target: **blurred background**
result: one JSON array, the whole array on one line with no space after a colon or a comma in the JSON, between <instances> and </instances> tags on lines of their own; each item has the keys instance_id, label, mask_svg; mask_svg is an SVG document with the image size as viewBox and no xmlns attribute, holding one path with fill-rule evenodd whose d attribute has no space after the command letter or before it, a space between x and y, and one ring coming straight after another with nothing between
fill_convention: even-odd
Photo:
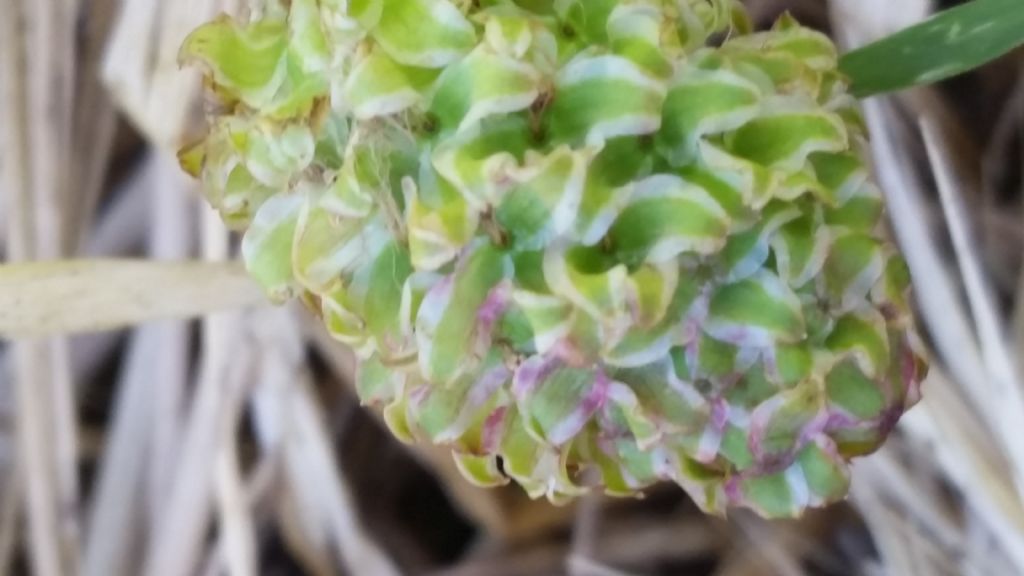
<instances>
[{"instance_id":1,"label":"blurred background","mask_svg":"<svg viewBox=\"0 0 1024 576\"><path fill-rule=\"evenodd\" d=\"M922 403L906 417L884 450L856 462L850 501L793 521L768 523L744 512L717 519L703 516L677 486L659 486L641 500L615 500L596 495L562 508L527 498L517 486L482 491L461 480L446 450L400 445L372 412L361 409L351 387L352 359L298 306L272 307L216 278L192 275L192 290L220 291L221 300L256 304L192 321L147 322L135 328L0 344L0 574L185 576L190 575L647 575L1024 575L1024 396L1018 358L1024 342L1021 258L1024 241L1024 53L1018 51L966 76L866 104L877 175L889 198L892 231L912 264L922 331L935 356ZM177 48L188 31L221 12L241 13L247 0L4 0L0 13L0 246L6 261L123 257L173 261L231 259L231 240L174 159L177 147L201 133L203 96L198 75L176 65ZM766 27L785 10L849 48L894 31L957 2L924 0L747 0L759 26ZM168 299L182 287L168 281Z\"/></svg>"}]
</instances>

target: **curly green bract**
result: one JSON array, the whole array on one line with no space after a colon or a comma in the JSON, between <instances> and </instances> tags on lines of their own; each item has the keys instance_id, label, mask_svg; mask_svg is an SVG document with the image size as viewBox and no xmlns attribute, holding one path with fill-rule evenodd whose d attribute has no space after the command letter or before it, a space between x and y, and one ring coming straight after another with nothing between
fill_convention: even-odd
<instances>
[{"instance_id":1,"label":"curly green bract","mask_svg":"<svg viewBox=\"0 0 1024 576\"><path fill-rule=\"evenodd\" d=\"M252 274L276 300L301 295L318 308L330 333L360 357L357 385L363 402L379 407L398 438L447 445L467 478L485 487L515 480L532 496L562 501L585 492L594 477L610 495L632 495L662 479L677 482L708 512L742 505L772 517L791 516L846 496L849 459L876 450L915 398L926 367L917 351L907 299L908 269L881 233L882 199L863 165L864 127L836 64L836 51L829 39L785 17L769 32L751 33L744 11L732 0L295 0L267 6L246 24L223 17L196 30L184 43L182 60L202 66L223 105L203 142L182 152L183 165L202 179L207 196L229 224L246 230L241 251Z\"/></svg>"}]
</instances>

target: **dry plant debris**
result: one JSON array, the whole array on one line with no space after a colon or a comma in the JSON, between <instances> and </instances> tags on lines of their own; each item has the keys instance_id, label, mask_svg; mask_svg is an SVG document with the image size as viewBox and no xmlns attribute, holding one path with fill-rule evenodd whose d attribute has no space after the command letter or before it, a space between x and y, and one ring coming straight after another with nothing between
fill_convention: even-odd
<instances>
[{"instance_id":1,"label":"dry plant debris","mask_svg":"<svg viewBox=\"0 0 1024 576\"><path fill-rule=\"evenodd\" d=\"M866 103L877 177L888 194L893 235L903 247L916 280L922 329L936 358L922 400L879 454L855 463L851 500L797 520L768 523L740 513L725 520L704 517L678 491L657 487L643 500L591 498L561 509L527 499L516 487L485 491L464 484L446 453L394 443L377 420L359 409L352 388L352 361L302 310L257 304L191 321L169 320L158 309L127 311L113 298L84 303L70 322L107 327L148 319L134 328L58 336L39 324L43 338L4 343L0 361L0 573L54 575L319 574L922 574L1024 574L1024 506L1020 489L1024 468L1019 353L1024 326L1020 302L1024 139L1024 58L1018 52L962 78ZM175 147L198 134L203 104L198 76L177 69L177 48L188 32L217 13L248 10L241 2L112 0L44 2L13 0L0 22L0 247L10 264L77 256L114 266L113 257L175 262L201 258L214 281L234 282L230 268L214 264L232 259L236 242L198 199L198 190L176 169ZM849 47L900 28L938 8L931 1L753 0L748 3L762 27L785 9ZM149 279L146 297L176 297L175 263L111 271ZM29 305L45 293L19 295L21 318L41 318Z\"/></svg>"}]
</instances>

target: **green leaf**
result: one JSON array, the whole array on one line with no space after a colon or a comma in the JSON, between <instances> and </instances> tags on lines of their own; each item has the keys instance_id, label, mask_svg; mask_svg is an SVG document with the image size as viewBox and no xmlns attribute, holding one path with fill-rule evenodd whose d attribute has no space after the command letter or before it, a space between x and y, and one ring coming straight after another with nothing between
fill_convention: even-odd
<instances>
[{"instance_id":1,"label":"green leaf","mask_svg":"<svg viewBox=\"0 0 1024 576\"><path fill-rule=\"evenodd\" d=\"M943 12L924 22L901 31L843 56L840 61L840 69L851 78L853 94L860 98L922 84L930 84L969 71L1005 54L1024 43L1024 3L1020 0L975 0L966 4Z\"/></svg>"}]
</instances>

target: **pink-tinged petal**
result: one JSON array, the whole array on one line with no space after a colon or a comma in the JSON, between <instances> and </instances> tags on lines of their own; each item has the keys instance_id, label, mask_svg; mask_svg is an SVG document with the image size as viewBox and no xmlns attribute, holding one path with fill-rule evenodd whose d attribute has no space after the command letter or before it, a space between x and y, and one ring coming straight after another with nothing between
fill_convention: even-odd
<instances>
[{"instance_id":1,"label":"pink-tinged petal","mask_svg":"<svg viewBox=\"0 0 1024 576\"><path fill-rule=\"evenodd\" d=\"M698 340L702 332L702 327L706 322L710 311L711 291L710 286L704 288L699 296L695 299L685 317L682 327L682 333L683 343L692 343Z\"/></svg>"},{"instance_id":2,"label":"pink-tinged petal","mask_svg":"<svg viewBox=\"0 0 1024 576\"><path fill-rule=\"evenodd\" d=\"M493 328L496 323L500 319L507 309L511 299L511 291L512 287L510 282L506 281L499 284L492 289L477 313L477 328L478 332L489 333Z\"/></svg>"},{"instance_id":3,"label":"pink-tinged petal","mask_svg":"<svg viewBox=\"0 0 1024 576\"><path fill-rule=\"evenodd\" d=\"M481 448L484 453L489 454L495 453L499 448L504 435L505 429L508 419L508 406L500 406L491 413L485 420L481 436Z\"/></svg>"},{"instance_id":4,"label":"pink-tinged petal","mask_svg":"<svg viewBox=\"0 0 1024 576\"><path fill-rule=\"evenodd\" d=\"M704 429L698 444L697 450L693 457L699 462L707 464L712 462L718 457L718 453L722 442L722 433L710 427Z\"/></svg>"},{"instance_id":5,"label":"pink-tinged petal","mask_svg":"<svg viewBox=\"0 0 1024 576\"><path fill-rule=\"evenodd\" d=\"M905 405L908 407L915 405L921 398L921 384L924 375L920 373L918 357L908 342L905 341L901 356L901 373L906 396Z\"/></svg>"},{"instance_id":6,"label":"pink-tinged petal","mask_svg":"<svg viewBox=\"0 0 1024 576\"><path fill-rule=\"evenodd\" d=\"M416 320L416 333L419 352L419 359L423 373L429 373L428 363L432 353L434 341L429 335L441 321L452 297L454 286L454 275L449 275L438 282L426 293L419 308Z\"/></svg>"},{"instance_id":7,"label":"pink-tinged petal","mask_svg":"<svg viewBox=\"0 0 1024 576\"><path fill-rule=\"evenodd\" d=\"M553 347L550 353L551 356L557 358L567 365L577 367L585 367L592 363L588 356L576 342L575 342L571 336L559 340Z\"/></svg>"},{"instance_id":8,"label":"pink-tinged petal","mask_svg":"<svg viewBox=\"0 0 1024 576\"><path fill-rule=\"evenodd\" d=\"M547 436L549 441L556 445L562 445L566 443L579 433L591 418L606 404L611 381L603 371L598 369L595 375L592 387L579 402L578 407L558 425L548 431Z\"/></svg>"},{"instance_id":9,"label":"pink-tinged petal","mask_svg":"<svg viewBox=\"0 0 1024 576\"><path fill-rule=\"evenodd\" d=\"M834 409L827 412L828 416L825 426L825 430L829 432L856 427L864 424L864 422L856 419L848 413Z\"/></svg>"},{"instance_id":10,"label":"pink-tinged petal","mask_svg":"<svg viewBox=\"0 0 1024 576\"><path fill-rule=\"evenodd\" d=\"M438 443L447 443L456 441L472 426L474 421L479 417L480 412L494 397L498 392L510 379L511 373L504 365L499 364L493 368L487 371L475 381L462 400L460 408L455 419L433 440Z\"/></svg>"},{"instance_id":11,"label":"pink-tinged petal","mask_svg":"<svg viewBox=\"0 0 1024 576\"><path fill-rule=\"evenodd\" d=\"M535 356L530 357L518 367L514 376L512 391L517 400L522 400L535 391L541 383L557 366L559 362L555 357Z\"/></svg>"},{"instance_id":12,"label":"pink-tinged petal","mask_svg":"<svg viewBox=\"0 0 1024 576\"><path fill-rule=\"evenodd\" d=\"M503 281L494 287L489 293L477 312L476 323L473 340L473 352L478 356L484 356L492 344L495 327L507 310L511 302L512 287L510 281Z\"/></svg>"},{"instance_id":13,"label":"pink-tinged petal","mask_svg":"<svg viewBox=\"0 0 1024 576\"><path fill-rule=\"evenodd\" d=\"M743 479L739 476L735 475L728 478L724 483L723 490L730 505L738 506L743 504L744 500L741 483Z\"/></svg>"},{"instance_id":14,"label":"pink-tinged petal","mask_svg":"<svg viewBox=\"0 0 1024 576\"><path fill-rule=\"evenodd\" d=\"M760 466L771 466L789 462L805 440L805 430L810 427L816 431L824 427L828 421L827 417L822 417L825 411L820 400L813 390L796 389L770 398L757 407L751 415L748 439L748 447L756 463Z\"/></svg>"},{"instance_id":15,"label":"pink-tinged petal","mask_svg":"<svg viewBox=\"0 0 1024 576\"><path fill-rule=\"evenodd\" d=\"M892 431L904 413L904 410L902 406L895 406L884 411L878 419L877 430L881 438L887 437Z\"/></svg>"},{"instance_id":16,"label":"pink-tinged petal","mask_svg":"<svg viewBox=\"0 0 1024 576\"><path fill-rule=\"evenodd\" d=\"M815 415L813 419L805 425L802 431L799 444L795 449L798 449L807 443L812 441L816 438L823 436L826 432L833 416L827 410L823 410Z\"/></svg>"},{"instance_id":17,"label":"pink-tinged petal","mask_svg":"<svg viewBox=\"0 0 1024 576\"><path fill-rule=\"evenodd\" d=\"M694 458L703 463L710 463L718 457L725 429L729 419L730 407L725 399L719 397L710 402L710 416L708 424L704 429Z\"/></svg>"},{"instance_id":18,"label":"pink-tinged petal","mask_svg":"<svg viewBox=\"0 0 1024 576\"><path fill-rule=\"evenodd\" d=\"M708 401L693 384L692 382L681 379L676 375L674 367L671 362L666 362L665 366L666 384L675 392L682 396L687 403L695 409L699 409L707 405Z\"/></svg>"},{"instance_id":19,"label":"pink-tinged petal","mask_svg":"<svg viewBox=\"0 0 1024 576\"><path fill-rule=\"evenodd\" d=\"M426 402L430 395L433 387L424 383L409 390L407 396L410 405L414 407L421 406Z\"/></svg>"},{"instance_id":20,"label":"pink-tinged petal","mask_svg":"<svg viewBox=\"0 0 1024 576\"><path fill-rule=\"evenodd\" d=\"M711 417L710 422L712 427L716 430L720 432L724 431L729 419L731 409L727 401L723 398L717 398L711 402Z\"/></svg>"},{"instance_id":21,"label":"pink-tinged petal","mask_svg":"<svg viewBox=\"0 0 1024 576\"><path fill-rule=\"evenodd\" d=\"M581 403L581 409L588 414L588 418L599 410L604 407L608 398L611 380L602 369L598 369L595 375L595 379L593 387L590 392L583 399Z\"/></svg>"}]
</instances>

